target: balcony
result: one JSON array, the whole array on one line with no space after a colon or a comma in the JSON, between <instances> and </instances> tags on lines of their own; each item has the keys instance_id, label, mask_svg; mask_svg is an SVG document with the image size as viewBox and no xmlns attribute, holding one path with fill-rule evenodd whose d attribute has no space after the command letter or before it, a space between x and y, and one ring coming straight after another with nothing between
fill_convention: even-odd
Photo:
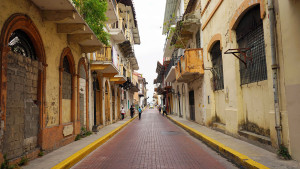
<instances>
[{"instance_id":1,"label":"balcony","mask_svg":"<svg viewBox=\"0 0 300 169\"><path fill-rule=\"evenodd\" d=\"M176 67L175 62L177 59L178 58L173 57L170 61L170 62L165 72L165 78L166 76L165 81L166 82L172 82L176 80L175 65Z\"/></svg>"},{"instance_id":2,"label":"balcony","mask_svg":"<svg viewBox=\"0 0 300 169\"><path fill-rule=\"evenodd\" d=\"M117 9L117 5L116 0L107 0L107 4L108 4L107 8L106 15L108 18L107 23L110 24L118 21Z\"/></svg>"},{"instance_id":3,"label":"balcony","mask_svg":"<svg viewBox=\"0 0 300 169\"><path fill-rule=\"evenodd\" d=\"M185 50L185 55L181 57L179 62L177 64L175 69L176 75L176 80L179 82L188 82L201 77L204 75L203 55L203 49L198 49L200 48L196 49L189 49Z\"/></svg>"},{"instance_id":4,"label":"balcony","mask_svg":"<svg viewBox=\"0 0 300 169\"><path fill-rule=\"evenodd\" d=\"M117 69L113 63L112 58L112 51L110 47L105 47L100 50L101 51L95 52L96 57L94 58L97 60L92 60L91 63L91 69L92 71L96 71L99 75L100 73L105 77L113 78L114 76L119 74L119 70Z\"/></svg>"},{"instance_id":5,"label":"balcony","mask_svg":"<svg viewBox=\"0 0 300 169\"><path fill-rule=\"evenodd\" d=\"M109 34L110 34L112 39L117 43L121 43L125 41L126 40L125 33L125 27L123 23L123 21L124 20L120 19L115 22L109 25L108 24L108 28Z\"/></svg>"}]
</instances>

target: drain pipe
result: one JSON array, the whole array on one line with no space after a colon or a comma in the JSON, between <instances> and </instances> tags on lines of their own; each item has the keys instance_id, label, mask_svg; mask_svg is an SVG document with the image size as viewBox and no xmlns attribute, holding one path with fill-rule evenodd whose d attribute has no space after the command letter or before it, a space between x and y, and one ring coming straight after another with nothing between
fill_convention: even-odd
<instances>
[{"instance_id":1,"label":"drain pipe","mask_svg":"<svg viewBox=\"0 0 300 169\"><path fill-rule=\"evenodd\" d=\"M268 8L269 16L270 28L271 48L272 66L273 86L274 101L275 121L275 128L277 132L277 133L278 148L281 144L282 146L282 135L281 118L279 105L278 88L278 72L279 66L277 63L276 51L275 32L275 16L273 0L268 0Z\"/></svg>"}]
</instances>

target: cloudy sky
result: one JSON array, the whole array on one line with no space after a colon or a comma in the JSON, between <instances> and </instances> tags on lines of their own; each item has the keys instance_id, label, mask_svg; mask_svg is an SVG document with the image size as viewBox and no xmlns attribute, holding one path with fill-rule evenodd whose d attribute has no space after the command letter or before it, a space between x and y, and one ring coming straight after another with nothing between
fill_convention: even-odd
<instances>
[{"instance_id":1,"label":"cloudy sky","mask_svg":"<svg viewBox=\"0 0 300 169\"><path fill-rule=\"evenodd\" d=\"M163 49L166 37L162 34L162 30L166 0L133 0L135 7L138 25L141 42L141 45L135 45L135 51L138 62L140 68L138 72L143 74L143 77L145 77L148 83L147 87L148 89L148 94L149 98L148 101L152 101L153 94L154 88L153 81L157 76L156 71L155 73L157 61L162 62L163 54Z\"/></svg>"}]
</instances>

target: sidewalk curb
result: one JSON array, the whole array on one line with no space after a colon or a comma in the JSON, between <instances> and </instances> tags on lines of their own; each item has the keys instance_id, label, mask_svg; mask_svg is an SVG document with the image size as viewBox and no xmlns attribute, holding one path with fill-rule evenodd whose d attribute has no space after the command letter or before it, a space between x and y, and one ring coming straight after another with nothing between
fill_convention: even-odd
<instances>
[{"instance_id":1,"label":"sidewalk curb","mask_svg":"<svg viewBox=\"0 0 300 169\"><path fill-rule=\"evenodd\" d=\"M192 128L177 121L172 118L173 117L167 116L168 118L169 119L176 124L184 129L192 135L198 139L202 141L215 150L221 154L226 158L237 164L246 168L257 169L269 169L269 168L253 160L247 156L240 153L234 150L215 140Z\"/></svg>"},{"instance_id":2,"label":"sidewalk curb","mask_svg":"<svg viewBox=\"0 0 300 169\"><path fill-rule=\"evenodd\" d=\"M64 160L58 164L51 168L54 169L66 169L70 168L80 161L81 160L88 155L97 148L103 144L116 134L123 128L135 119L138 117L136 116L134 117L123 124L107 134L88 145L77 152Z\"/></svg>"}]
</instances>

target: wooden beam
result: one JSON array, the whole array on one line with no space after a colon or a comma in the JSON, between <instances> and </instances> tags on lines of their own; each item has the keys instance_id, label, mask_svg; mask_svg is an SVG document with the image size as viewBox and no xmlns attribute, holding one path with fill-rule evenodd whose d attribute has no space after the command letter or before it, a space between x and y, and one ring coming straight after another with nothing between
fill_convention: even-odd
<instances>
[{"instance_id":1,"label":"wooden beam","mask_svg":"<svg viewBox=\"0 0 300 169\"><path fill-rule=\"evenodd\" d=\"M72 10L65 11L65 10L60 11L52 10L44 10L46 11L42 11L42 16L43 20L50 21L60 21L68 19L69 20L74 20L75 18L75 12Z\"/></svg>"},{"instance_id":2,"label":"wooden beam","mask_svg":"<svg viewBox=\"0 0 300 169\"><path fill-rule=\"evenodd\" d=\"M72 33L76 31L85 31L86 27L84 23L65 23L61 24L57 24L57 33L68 33L68 34Z\"/></svg>"},{"instance_id":3,"label":"wooden beam","mask_svg":"<svg viewBox=\"0 0 300 169\"><path fill-rule=\"evenodd\" d=\"M102 70L106 69L109 65L97 64L91 64L91 70Z\"/></svg>"},{"instance_id":4,"label":"wooden beam","mask_svg":"<svg viewBox=\"0 0 300 169\"><path fill-rule=\"evenodd\" d=\"M92 53L101 49L103 46L81 46L81 52L84 53Z\"/></svg>"},{"instance_id":5,"label":"wooden beam","mask_svg":"<svg viewBox=\"0 0 300 169\"><path fill-rule=\"evenodd\" d=\"M87 40L92 40L93 38L93 34L87 33L82 33L80 34L68 34L67 36L68 42L73 42L77 43Z\"/></svg>"}]
</instances>

